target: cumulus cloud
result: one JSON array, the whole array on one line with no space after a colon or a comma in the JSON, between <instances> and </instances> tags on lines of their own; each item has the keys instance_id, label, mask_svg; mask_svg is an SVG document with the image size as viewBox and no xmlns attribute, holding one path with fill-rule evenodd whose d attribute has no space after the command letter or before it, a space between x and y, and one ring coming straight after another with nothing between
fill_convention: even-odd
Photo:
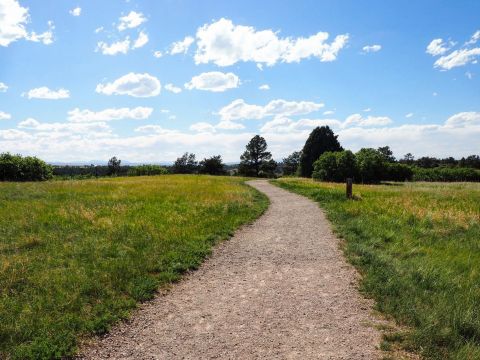
<instances>
[{"instance_id":1,"label":"cumulus cloud","mask_svg":"<svg viewBox=\"0 0 480 360\"><path fill-rule=\"evenodd\" d=\"M8 90L8 86L5 83L1 82L0 83L0 92L6 92Z\"/></svg>"},{"instance_id":2,"label":"cumulus cloud","mask_svg":"<svg viewBox=\"0 0 480 360\"><path fill-rule=\"evenodd\" d=\"M439 38L431 41L429 45L427 46L426 53L431 54L429 55L436 56L441 55L447 52L451 47L446 44L443 39Z\"/></svg>"},{"instance_id":3,"label":"cumulus cloud","mask_svg":"<svg viewBox=\"0 0 480 360\"><path fill-rule=\"evenodd\" d=\"M194 148L198 157L205 157L215 153L221 154L225 161L237 161L246 144L256 132L245 131L227 132L216 125L214 130L208 125L198 125L187 131L166 129L156 124L145 125L137 128L134 133L124 136L117 135L109 128L107 123L88 122L84 123L43 123L35 119L23 123L19 128L0 130L0 148L10 152L37 155L49 161L73 161L97 159L108 159L113 153L122 158L131 161L159 161L159 153L162 161L171 161L187 149ZM465 112L453 115L442 124L434 124L362 127L356 126L342 127L342 121L331 119L301 119L296 121L279 116L266 122L276 120L276 126L272 123L267 127L260 123L260 134L265 137L275 159L281 159L295 150L301 149L314 126L327 125L333 127L341 143L346 148L356 152L363 147L378 147L388 144L398 157L410 151L416 156L459 157L478 153L478 138L480 138L480 126L478 122L478 113Z\"/></svg>"},{"instance_id":4,"label":"cumulus cloud","mask_svg":"<svg viewBox=\"0 0 480 360\"><path fill-rule=\"evenodd\" d=\"M288 101L281 99L273 100L264 106L247 104L243 99L237 99L221 109L219 113L222 120L230 121L248 119L262 119L269 116L281 115L286 116L290 116L307 114L318 110L324 106L324 104L305 101Z\"/></svg>"},{"instance_id":5,"label":"cumulus cloud","mask_svg":"<svg viewBox=\"0 0 480 360\"><path fill-rule=\"evenodd\" d=\"M140 120L148 119L153 112L153 108L147 107L141 107L129 108L126 107L122 108L110 108L95 112L88 109L80 110L78 107L68 112L68 116L67 119L71 122L99 122L117 120L127 119Z\"/></svg>"},{"instance_id":6,"label":"cumulus cloud","mask_svg":"<svg viewBox=\"0 0 480 360\"><path fill-rule=\"evenodd\" d=\"M132 42L128 36L123 40L114 42L110 44L103 41L98 42L97 45L96 51L100 51L104 55L108 55L127 54L131 49L135 49L140 48L147 44L149 40L148 36L145 32L141 31L136 39Z\"/></svg>"},{"instance_id":7,"label":"cumulus cloud","mask_svg":"<svg viewBox=\"0 0 480 360\"><path fill-rule=\"evenodd\" d=\"M21 6L17 0L2 0L0 3L0 19L1 23L0 30L0 46L7 47L11 43L21 39L36 42L41 42L46 45L53 43L53 33L54 27L53 22L49 21L47 24L49 29L42 33L37 33L34 31L28 31L26 27L30 20L28 8Z\"/></svg>"},{"instance_id":8,"label":"cumulus cloud","mask_svg":"<svg viewBox=\"0 0 480 360\"><path fill-rule=\"evenodd\" d=\"M119 41L108 44L105 42L101 41L97 43L97 47L96 51L100 51L105 55L127 54L130 49L130 41L129 37L126 37L123 41Z\"/></svg>"},{"instance_id":9,"label":"cumulus cloud","mask_svg":"<svg viewBox=\"0 0 480 360\"><path fill-rule=\"evenodd\" d=\"M268 84L264 84L259 86L259 90L270 90L270 86Z\"/></svg>"},{"instance_id":10,"label":"cumulus cloud","mask_svg":"<svg viewBox=\"0 0 480 360\"><path fill-rule=\"evenodd\" d=\"M409 118L413 117L414 114L412 113L408 113L404 116L407 118Z\"/></svg>"},{"instance_id":11,"label":"cumulus cloud","mask_svg":"<svg viewBox=\"0 0 480 360\"><path fill-rule=\"evenodd\" d=\"M215 126L212 125L212 124L205 122L199 122L192 124L189 128L190 130L198 132L215 132Z\"/></svg>"},{"instance_id":12,"label":"cumulus cloud","mask_svg":"<svg viewBox=\"0 0 480 360\"><path fill-rule=\"evenodd\" d=\"M161 58L163 55L164 54L160 51L155 51L153 54L155 58Z\"/></svg>"},{"instance_id":13,"label":"cumulus cloud","mask_svg":"<svg viewBox=\"0 0 480 360\"><path fill-rule=\"evenodd\" d=\"M238 76L231 72L226 73L214 71L212 72L206 72L192 78L191 81L185 84L185 88L189 90L195 89L200 90L215 92L222 92L229 89L237 88L240 83Z\"/></svg>"},{"instance_id":14,"label":"cumulus cloud","mask_svg":"<svg viewBox=\"0 0 480 360\"><path fill-rule=\"evenodd\" d=\"M448 45L441 39L434 39L428 46L426 52L434 56L440 56L434 63L434 67L444 71L454 68L477 63L480 56L480 47L473 47L480 38L480 30L477 30L471 37L462 47L454 50L447 54L447 52L451 50L456 43L450 41Z\"/></svg>"},{"instance_id":15,"label":"cumulus cloud","mask_svg":"<svg viewBox=\"0 0 480 360\"><path fill-rule=\"evenodd\" d=\"M186 36L183 40L176 42L174 42L171 46L170 52L168 52L172 55L179 54L185 54L187 53L189 48L192 44L194 42L194 38L190 36Z\"/></svg>"},{"instance_id":16,"label":"cumulus cloud","mask_svg":"<svg viewBox=\"0 0 480 360\"><path fill-rule=\"evenodd\" d=\"M70 97L70 91L62 88L56 90L52 90L45 86L36 88L30 90L26 93L21 94L29 99L45 99L52 100L65 99Z\"/></svg>"},{"instance_id":17,"label":"cumulus cloud","mask_svg":"<svg viewBox=\"0 0 480 360\"><path fill-rule=\"evenodd\" d=\"M130 29L135 28L139 26L147 20L142 13L133 11L129 11L131 12L127 15L119 18L119 23L117 27L118 31L123 31L127 29Z\"/></svg>"},{"instance_id":18,"label":"cumulus cloud","mask_svg":"<svg viewBox=\"0 0 480 360\"><path fill-rule=\"evenodd\" d=\"M177 94L181 92L182 92L182 90L181 88L174 85L174 84L169 83L164 86L165 90L169 91L173 93Z\"/></svg>"},{"instance_id":19,"label":"cumulus cloud","mask_svg":"<svg viewBox=\"0 0 480 360\"><path fill-rule=\"evenodd\" d=\"M11 119L11 114L1 111L0 112L0 120L7 120Z\"/></svg>"},{"instance_id":20,"label":"cumulus cloud","mask_svg":"<svg viewBox=\"0 0 480 360\"><path fill-rule=\"evenodd\" d=\"M241 61L245 62L250 61L271 66L278 62L297 62L314 56L323 62L335 61L340 50L344 48L349 38L348 34L337 35L332 42L328 43L329 34L325 32L319 32L306 38L302 37L296 38L289 37L280 38L275 31L269 29L257 31L254 27L233 24L231 20L223 18L217 21L202 26L196 31L197 45L197 50L194 57L197 64L208 63L212 62L219 66L229 66Z\"/></svg>"},{"instance_id":21,"label":"cumulus cloud","mask_svg":"<svg viewBox=\"0 0 480 360\"><path fill-rule=\"evenodd\" d=\"M467 64L472 63L476 60L479 55L480 57L480 48L475 48L471 49L466 49L456 50L449 54L440 58L434 63L434 67L440 68L445 70L449 70L455 67L463 66Z\"/></svg>"},{"instance_id":22,"label":"cumulus cloud","mask_svg":"<svg viewBox=\"0 0 480 360\"><path fill-rule=\"evenodd\" d=\"M480 126L480 112L462 112L454 115L447 119L445 123L446 126L453 127L461 127Z\"/></svg>"},{"instance_id":23,"label":"cumulus cloud","mask_svg":"<svg viewBox=\"0 0 480 360\"><path fill-rule=\"evenodd\" d=\"M147 73L142 74L138 73L129 73L110 83L96 85L96 92L106 95L128 95L134 97L150 97L160 95L161 85L159 79Z\"/></svg>"},{"instance_id":24,"label":"cumulus cloud","mask_svg":"<svg viewBox=\"0 0 480 360\"><path fill-rule=\"evenodd\" d=\"M81 10L81 8L77 6L76 8L70 10L69 13L73 16L77 17L81 15L82 8Z\"/></svg>"},{"instance_id":25,"label":"cumulus cloud","mask_svg":"<svg viewBox=\"0 0 480 360\"><path fill-rule=\"evenodd\" d=\"M367 45L362 48L362 51L365 53L372 53L380 51L382 48L382 46L377 44L373 44L375 45Z\"/></svg>"},{"instance_id":26,"label":"cumulus cloud","mask_svg":"<svg viewBox=\"0 0 480 360\"><path fill-rule=\"evenodd\" d=\"M383 116L370 116L364 117L360 114L352 114L346 119L342 126L346 127L354 125L355 126L365 127L378 126L384 126L393 122L389 117Z\"/></svg>"},{"instance_id":27,"label":"cumulus cloud","mask_svg":"<svg viewBox=\"0 0 480 360\"><path fill-rule=\"evenodd\" d=\"M141 31L138 37L133 44L133 49L138 48L140 48L147 44L149 40L149 38L147 34L145 32Z\"/></svg>"}]
</instances>

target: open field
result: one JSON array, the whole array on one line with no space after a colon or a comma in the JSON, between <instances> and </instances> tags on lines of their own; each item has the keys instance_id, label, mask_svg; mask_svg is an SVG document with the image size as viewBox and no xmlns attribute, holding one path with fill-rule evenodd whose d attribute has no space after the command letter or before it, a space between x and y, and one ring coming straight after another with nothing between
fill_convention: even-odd
<instances>
[{"instance_id":1,"label":"open field","mask_svg":"<svg viewBox=\"0 0 480 360\"><path fill-rule=\"evenodd\" d=\"M265 196L244 184L241 178L198 176L158 176L152 177L110 178L98 180L45 182L41 183L0 183L0 358L7 356L20 359L37 358L56 358L74 353L78 340L93 333L99 334L105 332L113 322L126 317L137 301L151 298L158 287L176 280L186 270L196 268L208 253L214 243L229 236L239 226L256 218L266 209L268 202Z\"/></svg>"},{"instance_id":2,"label":"open field","mask_svg":"<svg viewBox=\"0 0 480 360\"><path fill-rule=\"evenodd\" d=\"M388 335L383 344L384 348L401 346L416 351L429 358L440 359L480 359L480 184L464 183L449 184L443 183L412 183L389 185L354 185L355 201L346 201L344 184L319 183L304 179L285 178L273 182L281 187L309 197L319 202L338 233L345 238L345 251L352 263L359 268L363 275L362 290L376 299L379 310L394 317L401 325L408 325L411 330Z\"/></svg>"}]
</instances>

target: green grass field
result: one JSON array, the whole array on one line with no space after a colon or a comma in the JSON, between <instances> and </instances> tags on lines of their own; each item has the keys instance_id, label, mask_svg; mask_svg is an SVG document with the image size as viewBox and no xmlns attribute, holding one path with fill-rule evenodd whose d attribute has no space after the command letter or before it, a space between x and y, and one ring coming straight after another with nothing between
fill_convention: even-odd
<instances>
[{"instance_id":1,"label":"green grass field","mask_svg":"<svg viewBox=\"0 0 480 360\"><path fill-rule=\"evenodd\" d=\"M399 323L410 328L399 333L386 335L385 348L400 346L434 359L480 359L480 183L413 183L386 185L353 185L357 200L345 200L345 184L320 183L305 179L285 178L273 182L283 188L307 196L318 202L325 210L337 233L345 239L345 251L350 260L363 273L362 290L375 299L379 310L395 318Z\"/></svg>"},{"instance_id":2,"label":"green grass field","mask_svg":"<svg viewBox=\"0 0 480 360\"><path fill-rule=\"evenodd\" d=\"M213 244L229 236L238 227L257 218L268 206L267 198L244 184L242 178L199 176L171 176L116 178L76 181L55 181L39 183L0 183L0 358L27 359L49 359L74 354L79 340L92 334L103 334L112 323L127 316L137 302L151 298L159 287L176 280L186 270L196 268L209 253Z\"/></svg>"}]
</instances>

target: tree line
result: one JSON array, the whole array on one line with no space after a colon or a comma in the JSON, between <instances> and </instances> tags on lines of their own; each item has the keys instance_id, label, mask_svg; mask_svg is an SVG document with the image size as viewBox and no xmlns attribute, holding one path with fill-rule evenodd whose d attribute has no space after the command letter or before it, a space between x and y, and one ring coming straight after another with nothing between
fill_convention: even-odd
<instances>
[{"instance_id":1,"label":"tree line","mask_svg":"<svg viewBox=\"0 0 480 360\"><path fill-rule=\"evenodd\" d=\"M47 180L53 177L66 178L82 178L112 176L143 176L169 174L191 174L234 175L270 178L280 176L297 176L311 178L322 181L343 182L347 178L353 178L355 182L368 183L376 183L384 181L480 181L480 156L473 155L456 160L452 157L445 158L423 157L416 159L410 152L401 159L397 160L388 146L374 148L363 148L355 153L342 147L333 131L327 125L313 129L301 150L295 151L278 163L274 161L265 139L259 135L255 135L245 146L245 150L240 157L240 164L228 165L223 162L221 155L216 155L197 161L195 153L186 152L175 160L172 166L164 166L147 164L138 166L122 165L121 160L113 156L106 165L74 166L53 166L35 157L24 157L7 153L0 154L0 181L38 181Z\"/></svg>"}]
</instances>

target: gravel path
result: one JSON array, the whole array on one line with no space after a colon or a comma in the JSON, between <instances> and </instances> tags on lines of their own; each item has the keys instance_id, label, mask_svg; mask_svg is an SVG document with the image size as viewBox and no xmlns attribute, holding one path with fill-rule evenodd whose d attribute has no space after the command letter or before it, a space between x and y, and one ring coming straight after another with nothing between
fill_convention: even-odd
<instances>
[{"instance_id":1,"label":"gravel path","mask_svg":"<svg viewBox=\"0 0 480 360\"><path fill-rule=\"evenodd\" d=\"M377 359L381 355L377 349L381 335L372 325L375 321L371 314L371 303L360 295L356 287L358 277L354 269L347 263L338 247L340 242L332 233L328 222L317 204L305 198L276 187L263 180L250 181L252 186L265 193L272 200L268 211L254 223L241 229L234 237L218 246L211 257L197 271L192 273L168 292L141 306L130 322L120 324L107 335L85 349L83 355L87 359L358 359Z\"/></svg>"}]
</instances>

